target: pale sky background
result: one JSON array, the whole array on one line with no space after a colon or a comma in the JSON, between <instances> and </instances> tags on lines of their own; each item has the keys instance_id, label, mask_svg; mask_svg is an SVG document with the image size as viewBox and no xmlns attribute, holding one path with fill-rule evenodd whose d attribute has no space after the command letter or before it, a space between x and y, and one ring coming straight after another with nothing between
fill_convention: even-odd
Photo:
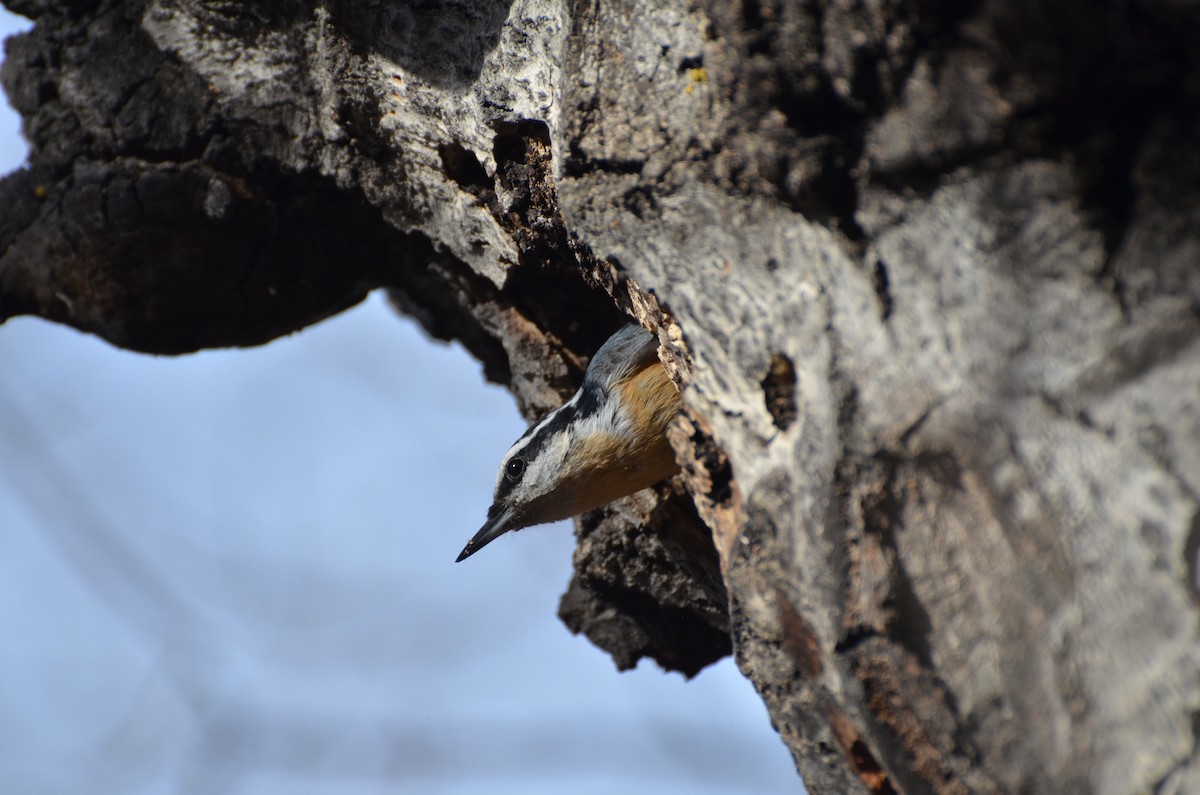
<instances>
[{"instance_id":1,"label":"pale sky background","mask_svg":"<svg viewBox=\"0 0 1200 795\"><path fill-rule=\"evenodd\" d=\"M0 326L0 705L0 792L48 795L71 793L241 793L267 795L390 793L778 793L802 791L791 760L753 689L728 658L689 682L647 663L620 675L605 654L565 629L554 613L571 572L572 530L566 522L505 537L461 565L453 559L484 519L498 460L524 426L508 393L483 381L480 366L460 349L431 342L376 295L362 305L306 331L259 348L162 359L120 351L97 339L35 319L19 318ZM26 151L7 103L0 110L0 175L20 166ZM0 37L30 24L0 9Z\"/></svg>"}]
</instances>

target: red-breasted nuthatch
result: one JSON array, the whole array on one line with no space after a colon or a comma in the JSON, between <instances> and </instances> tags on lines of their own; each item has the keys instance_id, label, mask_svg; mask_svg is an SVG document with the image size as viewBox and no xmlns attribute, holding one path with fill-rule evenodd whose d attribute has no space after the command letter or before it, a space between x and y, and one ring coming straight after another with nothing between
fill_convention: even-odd
<instances>
[{"instance_id":1,"label":"red-breasted nuthatch","mask_svg":"<svg viewBox=\"0 0 1200 795\"><path fill-rule=\"evenodd\" d=\"M636 325L627 325L608 339L591 360L579 389L570 400L535 423L511 447L501 462L487 521L456 558L460 562L506 532L575 516L647 487L676 473L679 469L666 436L667 427L678 411L679 393L658 359L656 336Z\"/></svg>"}]
</instances>

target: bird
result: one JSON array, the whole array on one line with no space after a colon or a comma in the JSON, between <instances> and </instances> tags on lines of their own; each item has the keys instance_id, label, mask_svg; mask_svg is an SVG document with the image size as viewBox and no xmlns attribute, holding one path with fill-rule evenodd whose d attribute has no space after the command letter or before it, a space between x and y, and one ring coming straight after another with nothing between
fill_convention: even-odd
<instances>
[{"instance_id":1,"label":"bird","mask_svg":"<svg viewBox=\"0 0 1200 795\"><path fill-rule=\"evenodd\" d=\"M513 444L501 460L487 521L465 546L455 562L461 562L503 534L584 513L659 482L680 471L665 432L679 411L680 395L657 356L657 336L635 324L627 324L611 336L593 356L577 392L566 402L537 421Z\"/></svg>"}]
</instances>

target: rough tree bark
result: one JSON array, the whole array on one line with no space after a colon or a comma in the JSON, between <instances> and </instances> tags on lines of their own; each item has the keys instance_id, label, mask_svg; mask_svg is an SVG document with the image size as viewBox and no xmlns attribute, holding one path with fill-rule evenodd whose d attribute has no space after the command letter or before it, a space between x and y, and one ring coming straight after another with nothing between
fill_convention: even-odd
<instances>
[{"instance_id":1,"label":"rough tree bark","mask_svg":"<svg viewBox=\"0 0 1200 795\"><path fill-rule=\"evenodd\" d=\"M627 667L644 655L690 674L733 649L813 792L1200 792L1200 651L1197 622L1200 537L1200 7L1188 2L853 0L699 0L324 2L7 0L37 27L9 42L2 80L34 149L30 166L0 182L0 318L29 312L78 327L135 350L163 352L260 343L348 307L381 285L436 337L460 339L532 417L573 391L588 355L629 314L657 330L688 409L672 434L684 476L580 521L576 571L560 614Z\"/></svg>"}]
</instances>

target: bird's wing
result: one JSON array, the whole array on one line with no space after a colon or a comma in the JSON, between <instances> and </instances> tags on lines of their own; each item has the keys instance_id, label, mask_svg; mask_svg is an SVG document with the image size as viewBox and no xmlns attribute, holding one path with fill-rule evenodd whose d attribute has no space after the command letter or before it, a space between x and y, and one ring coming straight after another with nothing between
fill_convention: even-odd
<instances>
[{"instance_id":1,"label":"bird's wing","mask_svg":"<svg viewBox=\"0 0 1200 795\"><path fill-rule=\"evenodd\" d=\"M658 340L654 334L635 324L630 324L620 329L602 345L593 357L587 369L584 379L585 385L589 382L606 391L629 376L633 372L641 369L657 359Z\"/></svg>"}]
</instances>

